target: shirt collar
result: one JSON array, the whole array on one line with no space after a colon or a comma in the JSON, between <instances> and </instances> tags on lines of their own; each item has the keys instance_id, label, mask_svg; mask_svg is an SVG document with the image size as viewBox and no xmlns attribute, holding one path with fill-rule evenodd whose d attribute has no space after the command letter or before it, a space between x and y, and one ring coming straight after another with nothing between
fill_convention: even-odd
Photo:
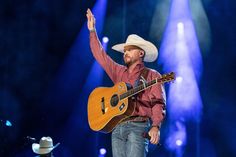
<instances>
[{"instance_id":1,"label":"shirt collar","mask_svg":"<svg viewBox=\"0 0 236 157\"><path fill-rule=\"evenodd\" d=\"M141 62L137 64L134 69L132 73L133 74L139 73L139 72L143 70L145 66L144 67L144 62ZM126 66L126 71L128 71L128 69Z\"/></svg>"}]
</instances>

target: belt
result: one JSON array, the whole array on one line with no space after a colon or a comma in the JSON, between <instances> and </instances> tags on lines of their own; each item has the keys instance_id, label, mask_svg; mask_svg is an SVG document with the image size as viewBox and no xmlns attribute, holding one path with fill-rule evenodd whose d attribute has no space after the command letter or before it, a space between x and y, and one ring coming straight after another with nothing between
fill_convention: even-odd
<instances>
[{"instance_id":1,"label":"belt","mask_svg":"<svg viewBox=\"0 0 236 157\"><path fill-rule=\"evenodd\" d=\"M149 117L143 116L131 116L127 118L122 121L123 122L131 121L134 122L147 122L149 119Z\"/></svg>"}]
</instances>

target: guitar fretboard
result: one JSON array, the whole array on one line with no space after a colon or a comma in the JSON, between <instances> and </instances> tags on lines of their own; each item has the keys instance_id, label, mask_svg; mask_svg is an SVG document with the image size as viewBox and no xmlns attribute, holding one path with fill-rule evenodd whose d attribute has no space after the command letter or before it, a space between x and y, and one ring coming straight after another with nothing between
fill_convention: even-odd
<instances>
[{"instance_id":1,"label":"guitar fretboard","mask_svg":"<svg viewBox=\"0 0 236 157\"><path fill-rule=\"evenodd\" d=\"M124 93L120 95L120 100L131 97L132 96L150 87L158 82L157 79L155 79L151 81L146 83L144 84L146 85L142 84L140 85L132 89L131 89Z\"/></svg>"}]
</instances>

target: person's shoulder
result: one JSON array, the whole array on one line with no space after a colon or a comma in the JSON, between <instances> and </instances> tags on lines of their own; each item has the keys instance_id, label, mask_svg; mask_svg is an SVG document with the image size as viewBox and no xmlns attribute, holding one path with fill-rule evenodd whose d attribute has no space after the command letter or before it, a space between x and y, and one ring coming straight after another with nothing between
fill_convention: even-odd
<instances>
[{"instance_id":1,"label":"person's shoulder","mask_svg":"<svg viewBox=\"0 0 236 157\"><path fill-rule=\"evenodd\" d=\"M146 67L151 75L156 77L160 77L161 75L157 70L149 68Z\"/></svg>"}]
</instances>

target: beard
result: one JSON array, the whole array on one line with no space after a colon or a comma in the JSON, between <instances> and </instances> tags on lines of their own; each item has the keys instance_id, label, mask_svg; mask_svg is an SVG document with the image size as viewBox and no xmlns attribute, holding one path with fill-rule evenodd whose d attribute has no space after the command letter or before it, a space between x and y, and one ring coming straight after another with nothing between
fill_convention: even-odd
<instances>
[{"instance_id":1,"label":"beard","mask_svg":"<svg viewBox=\"0 0 236 157\"><path fill-rule=\"evenodd\" d=\"M128 67L131 65L133 65L129 62L125 62L125 66Z\"/></svg>"},{"instance_id":2,"label":"beard","mask_svg":"<svg viewBox=\"0 0 236 157\"><path fill-rule=\"evenodd\" d=\"M122 59L124 60L126 66L130 66L132 62L132 58L128 56L126 56Z\"/></svg>"},{"instance_id":3,"label":"beard","mask_svg":"<svg viewBox=\"0 0 236 157\"><path fill-rule=\"evenodd\" d=\"M128 68L129 67L133 64L137 62L137 60L134 60L132 57L126 56L124 59L125 64Z\"/></svg>"}]
</instances>

